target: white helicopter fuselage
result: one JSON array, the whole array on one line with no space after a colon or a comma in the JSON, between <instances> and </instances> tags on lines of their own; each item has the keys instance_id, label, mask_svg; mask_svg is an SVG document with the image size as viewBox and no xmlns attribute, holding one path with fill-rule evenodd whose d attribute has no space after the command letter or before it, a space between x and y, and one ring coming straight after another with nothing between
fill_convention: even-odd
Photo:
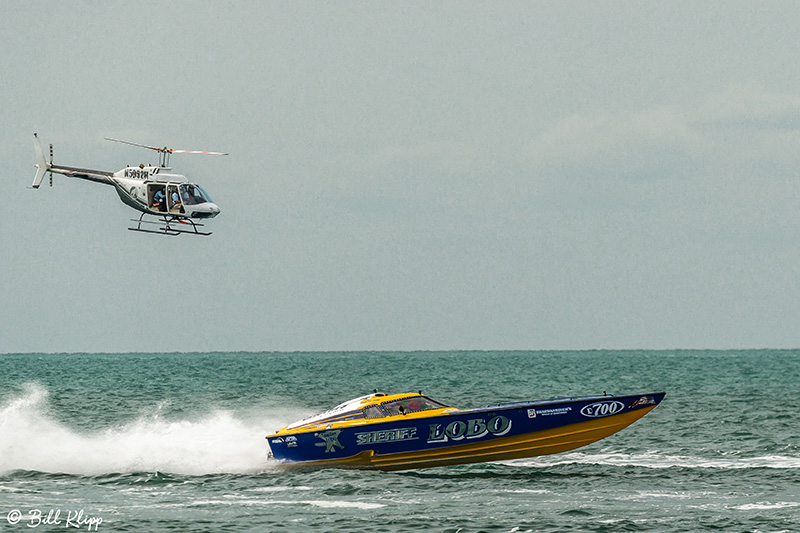
<instances>
[{"instance_id":1,"label":"white helicopter fuselage","mask_svg":"<svg viewBox=\"0 0 800 533\"><path fill-rule=\"evenodd\" d=\"M38 137L34 134L34 145L37 157L36 172L32 188L38 189L46 173L55 173L114 186L121 200L127 205L143 213L162 217L166 220L183 219L203 219L215 217L220 211L219 207L213 203L207 193L198 184L189 182L185 175L171 173L171 168L165 165L158 166L142 165L135 167L129 166L114 173L106 171L94 170L52 164L52 144L50 163L45 158Z\"/></svg>"},{"instance_id":2,"label":"white helicopter fuselage","mask_svg":"<svg viewBox=\"0 0 800 533\"><path fill-rule=\"evenodd\" d=\"M158 216L165 215L200 219L215 217L220 211L219 207L213 203L208 195L199 185L192 183L183 175L171 173L171 167L148 166L126 167L109 177L122 201L137 210Z\"/></svg>"}]
</instances>

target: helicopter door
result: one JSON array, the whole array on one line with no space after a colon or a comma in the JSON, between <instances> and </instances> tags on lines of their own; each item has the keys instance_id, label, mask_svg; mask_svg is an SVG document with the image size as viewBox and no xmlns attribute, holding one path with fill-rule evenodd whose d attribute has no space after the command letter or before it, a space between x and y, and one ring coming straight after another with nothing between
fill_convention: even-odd
<instances>
[{"instance_id":1,"label":"helicopter door","mask_svg":"<svg viewBox=\"0 0 800 533\"><path fill-rule=\"evenodd\" d=\"M167 184L167 203L170 213L180 214L184 213L184 208L179 196L178 189L177 185L173 184Z\"/></svg>"},{"instance_id":2,"label":"helicopter door","mask_svg":"<svg viewBox=\"0 0 800 533\"><path fill-rule=\"evenodd\" d=\"M167 201L166 188L164 184L154 183L149 183L147 187L148 206L153 210L165 212L167 209Z\"/></svg>"}]
</instances>

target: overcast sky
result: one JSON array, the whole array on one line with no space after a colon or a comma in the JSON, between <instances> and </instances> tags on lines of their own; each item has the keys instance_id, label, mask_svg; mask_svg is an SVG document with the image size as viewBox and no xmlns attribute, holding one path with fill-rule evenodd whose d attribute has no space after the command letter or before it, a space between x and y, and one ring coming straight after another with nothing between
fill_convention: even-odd
<instances>
[{"instance_id":1,"label":"overcast sky","mask_svg":"<svg viewBox=\"0 0 800 533\"><path fill-rule=\"evenodd\" d=\"M0 33L0 194L0 352L677 348L800 347L800 3L789 2L2 2ZM230 157L174 155L171 166L204 187L223 211L207 225L212 237L165 237L126 230L138 213L122 204L111 187L55 175L54 186L28 191L34 175L33 132L53 147L58 164L114 171L131 164L158 162L147 150L102 140L106 136L179 149L229 151Z\"/></svg>"}]
</instances>

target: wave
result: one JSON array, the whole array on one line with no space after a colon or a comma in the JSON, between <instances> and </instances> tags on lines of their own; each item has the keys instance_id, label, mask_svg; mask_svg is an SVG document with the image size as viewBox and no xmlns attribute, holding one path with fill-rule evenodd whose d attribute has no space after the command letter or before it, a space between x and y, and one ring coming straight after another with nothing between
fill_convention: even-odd
<instances>
[{"instance_id":1,"label":"wave","mask_svg":"<svg viewBox=\"0 0 800 533\"><path fill-rule=\"evenodd\" d=\"M269 505L283 505L296 506L300 505L324 508L355 508L365 510L378 509L386 506L385 504L357 501L321 500L270 500L233 498L235 499L199 500L191 502L190 505L204 507L218 505L231 506L254 505L260 506Z\"/></svg>"},{"instance_id":2,"label":"wave","mask_svg":"<svg viewBox=\"0 0 800 533\"><path fill-rule=\"evenodd\" d=\"M18 470L86 475L139 472L159 472L194 475L225 473L252 473L272 468L266 457L268 449L265 437L270 431L287 423L274 417L247 421L236 417L230 410L214 410L194 420L169 420L161 417L159 407L126 424L90 432L77 431L60 423L48 414L48 392L39 384L24 385L22 394L0 405L0 473Z\"/></svg>"},{"instance_id":3,"label":"wave","mask_svg":"<svg viewBox=\"0 0 800 533\"><path fill-rule=\"evenodd\" d=\"M800 468L800 457L776 455L767 455L755 457L709 457L674 455L667 455L650 452L631 454L613 452L599 453L572 452L546 457L517 460L505 462L506 465L525 467L549 467L573 464L583 464L613 466L630 466L656 469L677 467L684 468L739 469L771 468L778 469L793 469Z\"/></svg>"}]
</instances>

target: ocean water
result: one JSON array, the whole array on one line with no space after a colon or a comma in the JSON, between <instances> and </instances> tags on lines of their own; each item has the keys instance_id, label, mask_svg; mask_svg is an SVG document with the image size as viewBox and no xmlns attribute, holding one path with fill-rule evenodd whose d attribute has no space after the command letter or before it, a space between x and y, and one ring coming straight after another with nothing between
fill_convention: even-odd
<instances>
[{"instance_id":1,"label":"ocean water","mask_svg":"<svg viewBox=\"0 0 800 533\"><path fill-rule=\"evenodd\" d=\"M800 351L668 351L321 353L103 354L0 355L0 531L341 531L364 532L423 531L459 532L590 531L726 531L779 532L800 531ZM293 421L376 389L386 392L418 391L459 408L479 407L490 403L607 392L616 394L667 391L667 397L654 411L621 432L574 452L522 460L390 473L342 470L285 471L268 460L265 435Z\"/></svg>"}]
</instances>

